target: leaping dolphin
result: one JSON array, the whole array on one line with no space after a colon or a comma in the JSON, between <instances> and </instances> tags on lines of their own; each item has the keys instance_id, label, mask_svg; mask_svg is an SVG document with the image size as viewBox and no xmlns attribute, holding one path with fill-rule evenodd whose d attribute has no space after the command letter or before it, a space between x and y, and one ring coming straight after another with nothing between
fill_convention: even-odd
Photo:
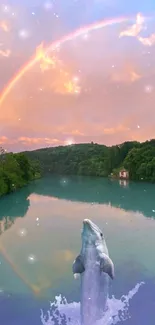
<instances>
[{"instance_id":1,"label":"leaping dolphin","mask_svg":"<svg viewBox=\"0 0 155 325\"><path fill-rule=\"evenodd\" d=\"M81 321L82 325L94 325L96 321L100 319L105 311L108 294L109 278L114 279L114 266L112 261L109 256L108 251L104 237L102 232L97 225L95 225L92 221L88 219L84 219L83 223L82 238L82 246L80 254L78 255L73 263L72 269L74 275L79 274L81 275Z\"/></svg>"}]
</instances>

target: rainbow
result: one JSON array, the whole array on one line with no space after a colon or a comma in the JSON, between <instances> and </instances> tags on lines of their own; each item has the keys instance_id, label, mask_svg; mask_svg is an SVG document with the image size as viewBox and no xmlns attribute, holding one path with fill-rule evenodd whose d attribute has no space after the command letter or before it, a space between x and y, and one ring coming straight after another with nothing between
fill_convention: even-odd
<instances>
[{"instance_id":1,"label":"rainbow","mask_svg":"<svg viewBox=\"0 0 155 325\"><path fill-rule=\"evenodd\" d=\"M100 29L108 26L122 23L130 20L134 18L132 17L120 17L116 18L105 20L89 25L82 27L58 40L49 45L44 49L46 54L51 51L63 44L76 38L91 31L99 30ZM9 82L5 88L3 90L0 96L0 106L1 106L7 96L16 84L22 77L25 73L31 69L36 63L40 61L40 57L35 54L30 60L30 61L25 64L16 74Z\"/></svg>"}]
</instances>

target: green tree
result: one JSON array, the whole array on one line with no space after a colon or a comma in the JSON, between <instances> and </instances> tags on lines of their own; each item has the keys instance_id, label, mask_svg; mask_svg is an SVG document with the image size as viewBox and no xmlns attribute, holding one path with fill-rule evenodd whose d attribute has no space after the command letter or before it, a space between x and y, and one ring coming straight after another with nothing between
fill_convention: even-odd
<instances>
[{"instance_id":1,"label":"green tree","mask_svg":"<svg viewBox=\"0 0 155 325\"><path fill-rule=\"evenodd\" d=\"M29 160L27 156L23 153L16 154L10 153L6 153L1 147L0 152L0 196L11 192L27 184L29 181L34 179L40 177L40 169L39 162L34 160L33 161Z\"/></svg>"},{"instance_id":2,"label":"green tree","mask_svg":"<svg viewBox=\"0 0 155 325\"><path fill-rule=\"evenodd\" d=\"M129 141L119 145L109 147L91 142L92 143L86 143L67 146L61 146L53 148L46 148L24 153L31 161L35 160L39 161L41 168L42 174L50 173L54 174L69 175L106 176L110 175L113 171L116 176L123 165L129 172L130 178L133 180L140 180L155 181L155 164L154 160L155 156L155 141L153 138L152 140L141 143Z\"/></svg>"}]
</instances>

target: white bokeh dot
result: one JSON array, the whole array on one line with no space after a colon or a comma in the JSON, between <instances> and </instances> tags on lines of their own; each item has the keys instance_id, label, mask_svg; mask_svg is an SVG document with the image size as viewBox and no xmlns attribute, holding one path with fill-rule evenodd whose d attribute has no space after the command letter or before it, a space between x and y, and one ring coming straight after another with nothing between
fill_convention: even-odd
<instances>
[{"instance_id":1,"label":"white bokeh dot","mask_svg":"<svg viewBox=\"0 0 155 325\"><path fill-rule=\"evenodd\" d=\"M21 237L25 237L27 234L27 230L25 228L21 228L18 232L19 236Z\"/></svg>"},{"instance_id":2,"label":"white bokeh dot","mask_svg":"<svg viewBox=\"0 0 155 325\"><path fill-rule=\"evenodd\" d=\"M36 256L32 254L31 253L28 257L28 261L30 264L34 264L36 261Z\"/></svg>"}]
</instances>

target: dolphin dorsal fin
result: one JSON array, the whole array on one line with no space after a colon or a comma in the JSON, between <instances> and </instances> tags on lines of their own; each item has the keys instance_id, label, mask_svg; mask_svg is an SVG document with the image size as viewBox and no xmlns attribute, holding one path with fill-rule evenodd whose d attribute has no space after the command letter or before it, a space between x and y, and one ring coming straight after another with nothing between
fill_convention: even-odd
<instances>
[{"instance_id":1,"label":"dolphin dorsal fin","mask_svg":"<svg viewBox=\"0 0 155 325\"><path fill-rule=\"evenodd\" d=\"M100 256L100 270L103 272L107 273L110 277L112 279L114 279L114 265L112 261L109 256L103 253Z\"/></svg>"},{"instance_id":2,"label":"dolphin dorsal fin","mask_svg":"<svg viewBox=\"0 0 155 325\"><path fill-rule=\"evenodd\" d=\"M73 274L80 274L84 272L85 270L82 256L80 255L78 255L74 261L73 264L72 268L73 272Z\"/></svg>"}]
</instances>

